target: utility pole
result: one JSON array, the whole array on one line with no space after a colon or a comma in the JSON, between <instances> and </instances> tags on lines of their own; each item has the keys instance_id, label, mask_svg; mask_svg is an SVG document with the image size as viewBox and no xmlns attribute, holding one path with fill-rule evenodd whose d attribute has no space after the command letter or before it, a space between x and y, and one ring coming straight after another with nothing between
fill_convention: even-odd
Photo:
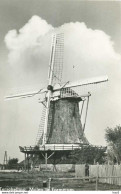
<instances>
[{"instance_id":1,"label":"utility pole","mask_svg":"<svg viewBox=\"0 0 121 194\"><path fill-rule=\"evenodd\" d=\"M7 151L5 151L4 155L4 159L3 163L4 167L5 169L5 167L8 163L7 156Z\"/></svg>"}]
</instances>

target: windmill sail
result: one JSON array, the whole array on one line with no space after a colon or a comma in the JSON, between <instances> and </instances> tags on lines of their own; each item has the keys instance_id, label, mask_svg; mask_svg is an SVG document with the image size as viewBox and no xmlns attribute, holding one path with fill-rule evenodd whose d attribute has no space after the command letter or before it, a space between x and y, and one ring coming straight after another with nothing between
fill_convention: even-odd
<instances>
[{"instance_id":1,"label":"windmill sail","mask_svg":"<svg viewBox=\"0 0 121 194\"><path fill-rule=\"evenodd\" d=\"M21 93L19 94L6 96L4 99L6 100L19 99L28 97L32 97L36 95L43 94L41 93L46 93L47 91L47 89L41 89L38 91L34 91L27 93Z\"/></svg>"},{"instance_id":2,"label":"windmill sail","mask_svg":"<svg viewBox=\"0 0 121 194\"><path fill-rule=\"evenodd\" d=\"M64 34L62 33L60 33L56 35L56 43L55 47L54 60L53 74L52 77L52 85L54 86L56 84L61 83L62 79L63 62L64 44Z\"/></svg>"},{"instance_id":3,"label":"windmill sail","mask_svg":"<svg viewBox=\"0 0 121 194\"><path fill-rule=\"evenodd\" d=\"M92 84L97 84L108 81L108 77L106 76L101 76L103 77L98 77L82 80L81 80L74 82L68 82L63 86L59 87L61 86L56 86L54 87L54 91L57 91L61 89L62 88L66 88L64 89L69 88L73 88L71 89L75 88L79 87L77 88L81 87L82 89L82 86L88 86Z\"/></svg>"},{"instance_id":4,"label":"windmill sail","mask_svg":"<svg viewBox=\"0 0 121 194\"><path fill-rule=\"evenodd\" d=\"M62 76L63 62L63 58L64 42L63 35L62 33L60 34L56 34L53 36L52 49L50 58L50 62L48 74L48 84L49 86L53 86L57 83L61 83ZM45 121L43 127L43 133L44 134L40 133L41 135L38 141L39 143L43 135L43 144L45 144L47 140L48 136L48 135L50 131L52 120L53 105L50 101L51 95L52 92L49 90L47 95L47 99L45 115Z\"/></svg>"},{"instance_id":5,"label":"windmill sail","mask_svg":"<svg viewBox=\"0 0 121 194\"><path fill-rule=\"evenodd\" d=\"M45 121L46 110L46 106L43 106L43 108L41 116L41 120L38 131L35 144L36 145L42 144L43 133Z\"/></svg>"},{"instance_id":6,"label":"windmill sail","mask_svg":"<svg viewBox=\"0 0 121 194\"><path fill-rule=\"evenodd\" d=\"M67 96L65 95L68 94L68 96L72 97L76 96L87 97L89 92L94 92L97 87L98 89L100 84L102 86L108 81L108 77L106 76L101 76L103 77L98 77L82 80L77 81L73 82L68 82L61 84L61 87L60 85L56 85L53 89L53 97L58 97L62 98Z\"/></svg>"}]
</instances>

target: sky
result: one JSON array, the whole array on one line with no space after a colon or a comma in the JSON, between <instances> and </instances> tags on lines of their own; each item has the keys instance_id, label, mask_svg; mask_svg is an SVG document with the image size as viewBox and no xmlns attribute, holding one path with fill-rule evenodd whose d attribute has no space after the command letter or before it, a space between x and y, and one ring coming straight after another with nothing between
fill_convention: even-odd
<instances>
[{"instance_id":1,"label":"sky","mask_svg":"<svg viewBox=\"0 0 121 194\"><path fill-rule=\"evenodd\" d=\"M104 86L100 86L97 88L89 88L91 95L85 132L87 138L91 144L98 145L106 145L105 136L105 129L108 127L114 127L117 125L121 124L121 85L121 35L121 1L92 1L46 0L0 0L0 135L0 162L3 163L4 152L7 151L10 158L17 157L20 161L24 158L23 154L19 152L19 146L34 145L39 127L41 116L42 105L38 102L38 98L43 98L39 96L32 98L20 100L4 101L3 96L18 92L35 90L46 86L47 82L47 76L51 47L52 34L56 31L64 32L64 57L63 80L65 81L72 80L70 81L104 75L108 75L110 81Z\"/></svg>"}]
</instances>

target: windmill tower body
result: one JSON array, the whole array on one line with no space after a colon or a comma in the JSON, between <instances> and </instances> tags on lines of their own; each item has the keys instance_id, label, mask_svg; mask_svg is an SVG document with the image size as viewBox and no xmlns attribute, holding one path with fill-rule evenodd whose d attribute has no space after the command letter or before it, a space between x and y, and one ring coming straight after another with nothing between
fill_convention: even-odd
<instances>
[{"instance_id":1,"label":"windmill tower body","mask_svg":"<svg viewBox=\"0 0 121 194\"><path fill-rule=\"evenodd\" d=\"M70 144L79 143L83 142L84 143L82 138L83 136L83 132L81 123L80 119L79 110L79 104L78 100L74 99L62 99L60 100L51 102L53 107L53 112L51 125L48 129L48 132L47 137L48 135L47 143L56 144ZM86 141L85 142L86 144Z\"/></svg>"}]
</instances>

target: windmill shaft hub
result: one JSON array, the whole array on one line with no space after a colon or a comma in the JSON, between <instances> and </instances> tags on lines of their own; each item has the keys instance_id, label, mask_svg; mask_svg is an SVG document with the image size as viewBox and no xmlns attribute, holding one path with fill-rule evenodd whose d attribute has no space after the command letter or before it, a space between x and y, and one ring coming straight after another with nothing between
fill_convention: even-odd
<instances>
[{"instance_id":1,"label":"windmill shaft hub","mask_svg":"<svg viewBox=\"0 0 121 194\"><path fill-rule=\"evenodd\" d=\"M48 85L47 88L49 90L52 92L53 92L53 86L52 85Z\"/></svg>"}]
</instances>

